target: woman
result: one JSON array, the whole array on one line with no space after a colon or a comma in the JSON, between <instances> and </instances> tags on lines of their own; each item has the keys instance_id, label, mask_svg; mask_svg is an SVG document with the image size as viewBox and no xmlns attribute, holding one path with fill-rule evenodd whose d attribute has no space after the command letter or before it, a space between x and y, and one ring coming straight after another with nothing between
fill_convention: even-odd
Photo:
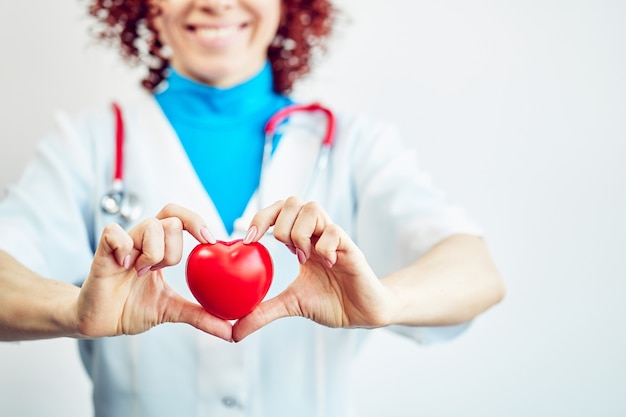
<instances>
[{"instance_id":1,"label":"woman","mask_svg":"<svg viewBox=\"0 0 626 417\"><path fill-rule=\"evenodd\" d=\"M292 116L274 141L270 163L263 167L263 125L274 112L292 102L287 95L296 80L307 73L315 48L322 48L331 28L334 10L327 1L265 0L178 0L109 2L102 0L90 5L104 38L119 40L124 56L150 65L142 95L122 103L126 134L124 186L138 194L146 213L158 213L154 218L142 218L123 229L114 222L119 219L100 210L100 198L109 191L113 164L114 116L107 105L64 124L64 134L47 139L21 181L0 205L0 304L7 307L0 320L3 339L69 336L81 338L81 355L94 384L96 416L144 415L149 416L192 415L351 415L347 392L350 360L365 333L360 328L388 327L424 343L450 338L465 328L469 321L501 299L504 288L477 227L418 171L413 153L404 150L394 130L353 115L340 115L328 169L321 173L309 195L302 194L311 175L325 121L318 113ZM181 263L196 242L213 243L217 240L263 241L274 258L275 274L268 300L235 324L209 315L191 300ZM167 322L187 322L205 333L186 326L156 325ZM311 320L280 319L298 315ZM82 284L81 289L59 281Z\"/></svg>"}]
</instances>

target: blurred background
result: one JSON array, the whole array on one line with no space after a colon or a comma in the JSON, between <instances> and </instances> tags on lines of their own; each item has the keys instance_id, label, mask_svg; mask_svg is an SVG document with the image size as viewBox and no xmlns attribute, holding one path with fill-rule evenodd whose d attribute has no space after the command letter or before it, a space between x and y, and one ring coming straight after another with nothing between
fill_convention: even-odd
<instances>
[{"instance_id":1,"label":"blurred background","mask_svg":"<svg viewBox=\"0 0 626 417\"><path fill-rule=\"evenodd\" d=\"M339 0L343 13L327 58L296 92L302 100L320 100L335 107L355 109L398 126L409 144L419 150L422 166L439 186L464 206L482 225L508 287L504 302L480 317L466 333L452 343L423 347L383 331L376 331L356 361L353 390L362 417L381 416L622 416L626 415L626 203L626 2L617 0L514 0L471 1ZM4 52L0 69L0 118L3 128L0 155L0 189L17 180L38 140L54 126L54 112L61 108L75 113L84 107L122 96L134 86L142 73L126 68L114 53L90 40L85 0L36 0L25 2L0 2L0 49ZM0 344L0 416L90 416L90 383L81 366L74 340L60 340Z\"/></svg>"}]
</instances>

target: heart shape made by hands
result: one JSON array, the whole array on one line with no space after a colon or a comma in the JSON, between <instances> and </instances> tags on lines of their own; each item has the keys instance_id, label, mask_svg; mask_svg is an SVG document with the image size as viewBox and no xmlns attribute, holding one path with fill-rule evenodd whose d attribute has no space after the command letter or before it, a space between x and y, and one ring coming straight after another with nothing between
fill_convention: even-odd
<instances>
[{"instance_id":1,"label":"heart shape made by hands","mask_svg":"<svg viewBox=\"0 0 626 417\"><path fill-rule=\"evenodd\" d=\"M187 260L186 269L187 283L193 295L206 311L222 319L231 320L238 319L248 314L263 300L271 285L273 276L273 263L268 250L262 244L255 242L244 245L241 239L228 242L220 241L214 244L199 244L192 251Z\"/></svg>"}]
</instances>

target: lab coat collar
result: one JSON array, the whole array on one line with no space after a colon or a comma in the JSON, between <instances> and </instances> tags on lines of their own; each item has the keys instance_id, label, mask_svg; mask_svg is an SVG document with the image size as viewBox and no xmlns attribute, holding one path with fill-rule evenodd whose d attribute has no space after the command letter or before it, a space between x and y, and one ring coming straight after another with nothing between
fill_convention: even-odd
<instances>
[{"instance_id":1,"label":"lab coat collar","mask_svg":"<svg viewBox=\"0 0 626 417\"><path fill-rule=\"evenodd\" d=\"M154 152L167 157L168 165L172 167L176 174L173 178L162 178L164 194L177 200L171 202L184 205L203 216L217 240L230 240L243 237L255 213L278 200L283 200L290 196L298 196L303 199L308 198L304 194L307 183L312 173L323 135L319 128L324 126L323 120L318 119L323 116L315 114L294 114L282 129L282 137L270 160L262 172L260 189L253 194L241 218L235 222L235 230L229 235L213 202L205 190L173 128L152 95L146 94L141 99L135 115L138 119L142 130L150 137L150 143Z\"/></svg>"}]
</instances>

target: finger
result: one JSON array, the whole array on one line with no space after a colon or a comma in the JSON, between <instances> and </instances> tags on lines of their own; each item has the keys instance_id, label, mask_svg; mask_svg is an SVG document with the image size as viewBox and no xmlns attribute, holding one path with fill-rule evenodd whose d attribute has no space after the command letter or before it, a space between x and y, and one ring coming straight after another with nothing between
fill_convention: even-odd
<instances>
[{"instance_id":1,"label":"finger","mask_svg":"<svg viewBox=\"0 0 626 417\"><path fill-rule=\"evenodd\" d=\"M177 217L182 223L182 228L190 233L197 240L202 243L216 243L216 240L202 217L197 213L193 211L176 204L168 204L157 214L156 218L160 220L171 217Z\"/></svg>"},{"instance_id":2,"label":"finger","mask_svg":"<svg viewBox=\"0 0 626 417\"><path fill-rule=\"evenodd\" d=\"M237 321L233 326L232 333L233 341L238 342L242 340L249 335L277 319L297 315L295 312L290 312L284 300L284 293L262 303L250 313Z\"/></svg>"},{"instance_id":3,"label":"finger","mask_svg":"<svg viewBox=\"0 0 626 417\"><path fill-rule=\"evenodd\" d=\"M249 228L243 241L244 244L246 244L258 241L274 224L282 208L284 201L280 200L256 213L252 219Z\"/></svg>"},{"instance_id":4,"label":"finger","mask_svg":"<svg viewBox=\"0 0 626 417\"><path fill-rule=\"evenodd\" d=\"M326 213L317 202L306 202L302 207L293 225L291 232L291 240L299 251L298 256L299 262L304 263L310 257L313 237L319 237L324 231L327 226L330 222Z\"/></svg>"},{"instance_id":5,"label":"finger","mask_svg":"<svg viewBox=\"0 0 626 417\"><path fill-rule=\"evenodd\" d=\"M130 265L130 258L134 243L132 239L120 225L116 223L111 223L104 228L101 237L98 248L96 252L97 257L112 255L118 264L127 270Z\"/></svg>"},{"instance_id":6,"label":"finger","mask_svg":"<svg viewBox=\"0 0 626 417\"><path fill-rule=\"evenodd\" d=\"M135 268L140 276L144 274L150 267L159 263L163 260L165 251L165 233L160 221L155 218L150 218L142 222L130 231L129 234L133 240L135 249L139 252L134 264Z\"/></svg>"},{"instance_id":7,"label":"finger","mask_svg":"<svg viewBox=\"0 0 626 417\"><path fill-rule=\"evenodd\" d=\"M326 262L327 266L332 267L337 261L337 251L350 250L350 245L346 243L352 243L351 239L348 236L340 227L334 224L332 224L327 226L315 245L314 249L316 254L323 258Z\"/></svg>"},{"instance_id":8,"label":"finger","mask_svg":"<svg viewBox=\"0 0 626 417\"><path fill-rule=\"evenodd\" d=\"M156 270L168 266L176 265L181 261L183 253L183 232L181 220L175 217L170 217L160 221L164 232L164 253L162 261L151 267L151 270Z\"/></svg>"},{"instance_id":9,"label":"finger","mask_svg":"<svg viewBox=\"0 0 626 417\"><path fill-rule=\"evenodd\" d=\"M198 329L205 332L228 341L232 341L232 325L228 321L216 317L210 314L199 305L191 302L185 299L181 296L177 294L174 298L172 305L166 314L165 321L189 324Z\"/></svg>"},{"instance_id":10,"label":"finger","mask_svg":"<svg viewBox=\"0 0 626 417\"><path fill-rule=\"evenodd\" d=\"M302 200L296 197L289 197L284 203L274 223L274 229L273 233L275 238L286 245L297 247L292 240L292 230L297 219L304 204Z\"/></svg>"}]
</instances>

